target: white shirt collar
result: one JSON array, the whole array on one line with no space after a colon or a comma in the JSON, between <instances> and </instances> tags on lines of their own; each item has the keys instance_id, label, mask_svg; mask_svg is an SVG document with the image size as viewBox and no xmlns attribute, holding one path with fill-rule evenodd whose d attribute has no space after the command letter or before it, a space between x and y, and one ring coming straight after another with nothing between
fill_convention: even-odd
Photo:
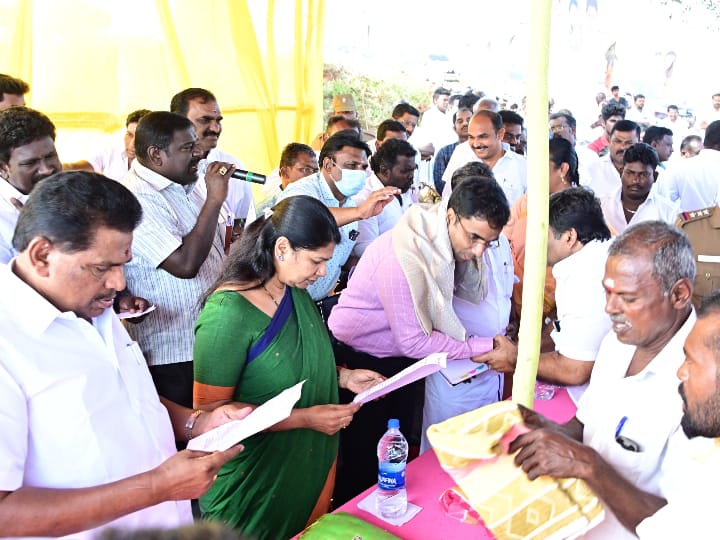
<instances>
[{"instance_id":1,"label":"white shirt collar","mask_svg":"<svg viewBox=\"0 0 720 540\"><path fill-rule=\"evenodd\" d=\"M594 240L584 245L581 249L555 264L552 269L552 273L556 280L561 281L570 275L574 275L581 269L596 264L601 257L599 255L600 251L607 251L609 244L611 240L604 241Z\"/></svg>"},{"instance_id":2,"label":"white shirt collar","mask_svg":"<svg viewBox=\"0 0 720 540\"><path fill-rule=\"evenodd\" d=\"M0 178L0 196L4 199L9 203L11 198L15 198L24 204L27 200L29 196L21 193L8 181Z\"/></svg>"},{"instance_id":3,"label":"white shirt collar","mask_svg":"<svg viewBox=\"0 0 720 540\"><path fill-rule=\"evenodd\" d=\"M48 329L55 320L60 319L76 321L80 319L74 312L62 312L28 284L13 272L16 259L12 259L7 265L0 265L0 282L5 295L8 299L8 305L22 306L22 309L18 309L14 316L18 323L27 328L29 334L38 338ZM109 307L98 319L104 318L113 311Z\"/></svg>"}]
</instances>

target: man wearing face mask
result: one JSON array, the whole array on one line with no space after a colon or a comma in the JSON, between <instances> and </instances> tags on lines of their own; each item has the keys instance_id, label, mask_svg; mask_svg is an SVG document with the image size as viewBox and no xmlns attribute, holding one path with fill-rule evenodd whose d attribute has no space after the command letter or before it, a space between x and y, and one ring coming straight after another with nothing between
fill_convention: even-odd
<instances>
[{"instance_id":1,"label":"man wearing face mask","mask_svg":"<svg viewBox=\"0 0 720 540\"><path fill-rule=\"evenodd\" d=\"M346 131L342 131L328 138L319 155L320 172L292 183L283 192L279 200L296 195L308 195L321 201L328 207L336 220L341 232L341 241L336 247L332 257L327 263L326 274L320 277L307 289L314 301L320 300L328 296L333 290L341 272L341 268L349 258L358 236L357 221L378 215L401 191L395 186L385 187L372 192L359 206L351 198L361 191L367 179L369 148L356 134Z\"/></svg>"}]
</instances>

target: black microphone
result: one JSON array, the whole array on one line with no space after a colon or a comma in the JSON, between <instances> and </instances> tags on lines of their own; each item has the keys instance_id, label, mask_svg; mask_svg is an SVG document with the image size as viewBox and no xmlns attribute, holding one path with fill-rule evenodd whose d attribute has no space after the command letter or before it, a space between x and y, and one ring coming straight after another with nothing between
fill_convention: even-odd
<instances>
[{"instance_id":1,"label":"black microphone","mask_svg":"<svg viewBox=\"0 0 720 540\"><path fill-rule=\"evenodd\" d=\"M258 173L237 169L232 173L231 177L250 182L261 184L265 184L266 180L266 176Z\"/></svg>"}]
</instances>

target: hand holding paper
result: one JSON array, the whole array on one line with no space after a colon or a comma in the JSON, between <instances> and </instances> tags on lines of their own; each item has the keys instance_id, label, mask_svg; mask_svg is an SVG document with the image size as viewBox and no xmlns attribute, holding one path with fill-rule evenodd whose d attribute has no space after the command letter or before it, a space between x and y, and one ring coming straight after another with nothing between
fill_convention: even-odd
<instances>
[{"instance_id":1,"label":"hand holding paper","mask_svg":"<svg viewBox=\"0 0 720 540\"><path fill-rule=\"evenodd\" d=\"M356 395L352 403L366 403L407 385L438 371L446 367L446 363L447 353L434 353L408 367L394 376Z\"/></svg>"},{"instance_id":2,"label":"hand holding paper","mask_svg":"<svg viewBox=\"0 0 720 540\"><path fill-rule=\"evenodd\" d=\"M130 319L142 317L156 309L156 305L151 305L146 309L142 311L136 312L127 311L123 311L117 314L118 319Z\"/></svg>"},{"instance_id":3,"label":"hand holding paper","mask_svg":"<svg viewBox=\"0 0 720 540\"><path fill-rule=\"evenodd\" d=\"M301 382L282 392L257 408L244 419L232 421L222 425L190 440L187 446L187 450L195 450L208 452L223 451L251 436L283 420L289 416L295 403L300 399L302 386L305 381Z\"/></svg>"}]
</instances>

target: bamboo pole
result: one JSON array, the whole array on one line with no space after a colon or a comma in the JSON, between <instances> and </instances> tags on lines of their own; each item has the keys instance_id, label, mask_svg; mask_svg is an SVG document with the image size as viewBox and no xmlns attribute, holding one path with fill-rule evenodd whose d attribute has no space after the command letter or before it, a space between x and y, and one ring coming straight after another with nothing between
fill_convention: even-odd
<instances>
[{"instance_id":1,"label":"bamboo pole","mask_svg":"<svg viewBox=\"0 0 720 540\"><path fill-rule=\"evenodd\" d=\"M531 0L531 9L527 90L527 112L525 120L528 130L528 195L527 224L521 322L519 332L518 357L514 378L512 400L532 408L540 345L542 322L544 281L546 273L546 265L548 229L549 171L548 132L548 72L552 0Z\"/></svg>"}]
</instances>

